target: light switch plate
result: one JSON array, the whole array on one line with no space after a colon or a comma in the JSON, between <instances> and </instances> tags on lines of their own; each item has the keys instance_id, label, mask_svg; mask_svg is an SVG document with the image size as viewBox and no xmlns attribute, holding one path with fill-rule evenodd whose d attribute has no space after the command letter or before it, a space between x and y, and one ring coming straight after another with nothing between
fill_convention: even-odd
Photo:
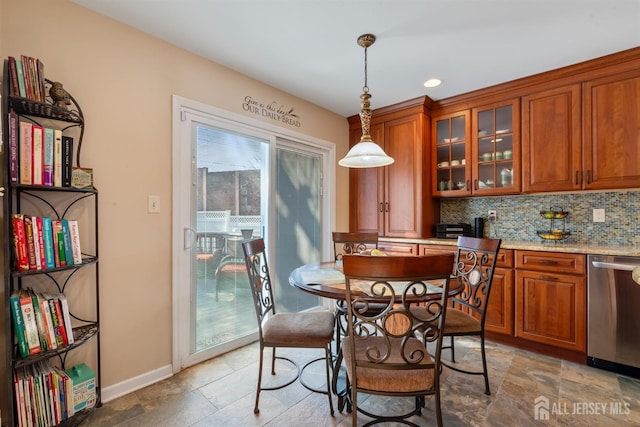
<instances>
[{"instance_id":1,"label":"light switch plate","mask_svg":"<svg viewBox=\"0 0 640 427\"><path fill-rule=\"evenodd\" d=\"M593 222L601 222L599 223L605 222L605 209L593 209Z\"/></svg>"},{"instance_id":2,"label":"light switch plate","mask_svg":"<svg viewBox=\"0 0 640 427\"><path fill-rule=\"evenodd\" d=\"M148 197L148 213L160 213L160 196L150 195Z\"/></svg>"}]
</instances>

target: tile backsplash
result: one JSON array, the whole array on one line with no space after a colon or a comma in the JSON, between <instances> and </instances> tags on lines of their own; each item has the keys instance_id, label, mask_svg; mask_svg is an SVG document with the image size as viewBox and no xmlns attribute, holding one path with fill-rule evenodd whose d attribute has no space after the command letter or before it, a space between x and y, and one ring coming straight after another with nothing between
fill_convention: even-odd
<instances>
[{"instance_id":1,"label":"tile backsplash","mask_svg":"<svg viewBox=\"0 0 640 427\"><path fill-rule=\"evenodd\" d=\"M498 237L504 240L513 240L539 242L543 240L537 235L536 230L549 230L551 226L550 220L542 218L539 211L559 208L570 213L564 221L564 230L572 233L567 239L557 243L581 243L627 245L640 245L640 190L628 191L590 192L481 197L454 199L441 199L441 223L468 223L473 226L475 217L487 217L487 211L493 209L497 211L497 220L494 224L486 221L484 235L488 237ZM605 209L605 223L593 223L593 209ZM556 221L557 228L562 228L562 221Z\"/></svg>"}]
</instances>

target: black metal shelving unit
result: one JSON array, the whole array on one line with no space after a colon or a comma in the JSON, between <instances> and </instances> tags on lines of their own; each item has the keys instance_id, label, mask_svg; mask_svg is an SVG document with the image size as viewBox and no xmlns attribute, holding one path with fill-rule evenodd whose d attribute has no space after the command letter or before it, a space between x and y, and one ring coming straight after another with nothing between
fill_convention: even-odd
<instances>
[{"instance_id":1,"label":"black metal shelving unit","mask_svg":"<svg viewBox=\"0 0 640 427\"><path fill-rule=\"evenodd\" d=\"M82 410L58 425L64 426L78 425L88 417L94 408L101 405L101 384L98 245L98 191L94 188L83 188L39 186L12 183L10 177L9 112L17 114L20 120L51 126L74 135L75 166L80 166L80 154L84 129L84 117L76 100L69 95L71 103L69 109L56 106L49 95L43 103L9 94L9 65L6 59L3 67L2 90L2 140L3 148L1 157L3 196L4 240L3 248L5 333L7 390L11 406L8 414L3 413L4 425L18 426L17 406L13 378L14 371L46 360L63 369L67 369L67 358L77 350L88 345L95 345L95 360L85 361L95 368L96 403L93 407ZM74 343L54 350L44 351L22 358L17 348L11 315L10 296L14 291L30 287L31 283L57 294L71 295L75 292L86 292L96 296L86 307L69 307L73 327ZM89 235L80 238L90 243L82 245L82 263L48 269L20 271L16 269L12 238L12 215L16 213L50 216L55 219L62 219L73 213L81 213L83 220L87 222L82 228ZM47 90L53 83L46 79Z\"/></svg>"}]
</instances>

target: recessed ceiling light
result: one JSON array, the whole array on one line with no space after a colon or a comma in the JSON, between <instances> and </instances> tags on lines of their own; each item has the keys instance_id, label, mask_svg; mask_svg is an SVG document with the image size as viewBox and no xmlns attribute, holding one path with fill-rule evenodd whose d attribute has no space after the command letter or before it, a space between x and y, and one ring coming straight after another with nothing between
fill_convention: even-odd
<instances>
[{"instance_id":1,"label":"recessed ceiling light","mask_svg":"<svg viewBox=\"0 0 640 427\"><path fill-rule=\"evenodd\" d=\"M432 79L427 80L424 84L425 87L430 88L439 86L442 82L441 80L436 78L432 78Z\"/></svg>"}]
</instances>

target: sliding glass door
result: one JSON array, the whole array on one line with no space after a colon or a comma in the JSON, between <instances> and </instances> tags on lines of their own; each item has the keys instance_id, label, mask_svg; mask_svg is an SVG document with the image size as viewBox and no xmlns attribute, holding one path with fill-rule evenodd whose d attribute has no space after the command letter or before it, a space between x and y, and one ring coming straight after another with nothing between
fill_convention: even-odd
<instances>
[{"instance_id":1,"label":"sliding glass door","mask_svg":"<svg viewBox=\"0 0 640 427\"><path fill-rule=\"evenodd\" d=\"M246 239L264 237L267 244L270 267L275 286L278 310L282 312L305 310L319 305L321 301L290 286L287 278L291 270L302 264L321 261L324 209L322 196L323 154L321 150L283 139L256 129L223 121L201 112L182 109L180 126L180 142L174 145L174 188L174 295L176 299L174 337L178 351L174 353L174 371L254 341L257 337L257 325L241 245Z\"/></svg>"}]
</instances>

